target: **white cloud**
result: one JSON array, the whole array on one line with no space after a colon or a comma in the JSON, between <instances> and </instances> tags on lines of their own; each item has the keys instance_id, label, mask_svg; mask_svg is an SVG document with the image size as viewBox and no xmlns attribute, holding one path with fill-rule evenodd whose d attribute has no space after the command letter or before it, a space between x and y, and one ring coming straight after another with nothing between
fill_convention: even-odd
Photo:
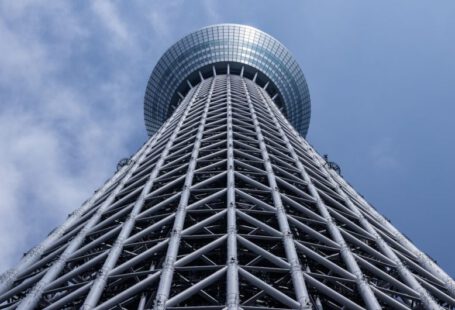
<instances>
[{"instance_id":1,"label":"white cloud","mask_svg":"<svg viewBox=\"0 0 455 310\"><path fill-rule=\"evenodd\" d=\"M32 83L38 79L40 74L44 74L50 70L52 65L48 66L42 63L45 52L42 46L25 37L19 36L9 28L4 20L0 19L0 36L2 39L2 54L0 58L0 65L2 69L0 72L0 82L7 83L13 80L24 83Z\"/></svg>"},{"instance_id":2,"label":"white cloud","mask_svg":"<svg viewBox=\"0 0 455 310\"><path fill-rule=\"evenodd\" d=\"M175 29L175 25L173 25L173 21L177 20L176 15L180 14L182 10L178 10L183 6L183 1L179 0L168 0L170 1L156 2L150 7L143 6L143 10L147 13L147 18L150 24L155 35L161 38L168 38L172 34L172 30Z\"/></svg>"},{"instance_id":3,"label":"white cloud","mask_svg":"<svg viewBox=\"0 0 455 310\"><path fill-rule=\"evenodd\" d=\"M108 29L113 36L115 43L118 48L124 47L126 45L131 44L131 34L128 30L127 26L120 17L117 9L113 2L98 0L94 0L92 4L93 11L100 20L101 24Z\"/></svg>"},{"instance_id":4,"label":"white cloud","mask_svg":"<svg viewBox=\"0 0 455 310\"><path fill-rule=\"evenodd\" d=\"M17 263L22 254L41 241L54 227L58 225L113 173L118 159L131 154L146 138L142 115L142 103L146 80L153 66L153 57L160 57L156 42L162 46L164 40L175 40L176 24L182 13L182 0L149 3L148 1L131 3L133 10L122 9L121 2L95 1L86 7L77 2L43 1L0 1L0 159L0 258L0 273Z\"/></svg>"},{"instance_id":5,"label":"white cloud","mask_svg":"<svg viewBox=\"0 0 455 310\"><path fill-rule=\"evenodd\" d=\"M127 77L118 73L126 63L107 68L113 70L101 78L96 75L97 68L87 64L87 69L74 67L73 59L83 53L93 54L99 51L92 47L93 43L114 34L119 43L128 40L128 32L116 15L116 8L108 4L95 4L97 11L109 27L96 33L90 33L86 28L90 23L90 12L74 10L70 3L56 2L49 4L13 1L0 3L0 49L2 53L0 60L0 160L0 244L2 251L0 258L0 273L17 263L21 255L45 237L49 231L62 222L68 213L75 209L115 171L115 161L129 153L126 146L137 127L143 127L129 118L127 112L130 107L132 86ZM73 78L74 69L81 69L78 77ZM140 103L135 105L141 110Z\"/></svg>"},{"instance_id":6,"label":"white cloud","mask_svg":"<svg viewBox=\"0 0 455 310\"><path fill-rule=\"evenodd\" d=\"M20 186L22 179L21 175L15 168L13 163L6 161L10 158L3 156L4 152L0 152L0 159L3 163L0 167L0 238L0 246L2 249L2 254L0 258L0 272L11 266L13 262L19 258L20 250L17 250L20 246L22 251L26 251L25 242L25 235L21 230L25 225L18 208L18 197L20 197ZM2 135L0 139L4 138Z\"/></svg>"}]
</instances>

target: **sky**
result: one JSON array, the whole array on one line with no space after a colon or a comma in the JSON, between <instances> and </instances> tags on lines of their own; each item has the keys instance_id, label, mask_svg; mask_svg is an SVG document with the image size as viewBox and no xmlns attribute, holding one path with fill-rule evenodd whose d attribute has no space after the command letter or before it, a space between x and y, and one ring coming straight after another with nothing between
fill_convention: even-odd
<instances>
[{"instance_id":1,"label":"sky","mask_svg":"<svg viewBox=\"0 0 455 310\"><path fill-rule=\"evenodd\" d=\"M451 276L455 277L455 205L453 200L455 167L455 1L392 0L376 1L353 0L253 1L182 1L34 1L0 0L0 217L0 273L15 265L23 254L43 239L115 172L117 162L135 152L147 139L143 119L143 99L147 80L159 58L168 47L188 33L213 23L240 23L254 26L270 34L287 46L302 68L308 82L312 103L312 114L308 140L317 150L339 164L347 181L422 250L438 262Z\"/></svg>"}]
</instances>

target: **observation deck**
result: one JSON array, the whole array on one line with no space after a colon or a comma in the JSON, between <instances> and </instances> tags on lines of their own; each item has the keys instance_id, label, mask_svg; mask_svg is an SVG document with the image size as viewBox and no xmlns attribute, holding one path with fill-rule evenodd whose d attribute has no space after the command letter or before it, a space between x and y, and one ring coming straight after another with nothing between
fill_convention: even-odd
<instances>
[{"instance_id":1,"label":"observation deck","mask_svg":"<svg viewBox=\"0 0 455 310\"><path fill-rule=\"evenodd\" d=\"M311 110L310 97L307 84L301 68L286 47L273 37L251 26L232 24L219 24L203 28L187 35L173 45L165 52L156 65L149 79L146 90L144 102L144 116L146 128L149 136L154 134L179 104L189 90L206 78L218 74L226 74L229 66L230 74L237 74L248 78L265 88L280 109L301 135L305 137L309 126Z\"/></svg>"}]
</instances>

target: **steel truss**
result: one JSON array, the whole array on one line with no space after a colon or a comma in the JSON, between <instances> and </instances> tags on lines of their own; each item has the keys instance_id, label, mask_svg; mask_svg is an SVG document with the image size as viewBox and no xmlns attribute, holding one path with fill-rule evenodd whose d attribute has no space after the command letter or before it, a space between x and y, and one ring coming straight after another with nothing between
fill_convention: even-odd
<instances>
[{"instance_id":1,"label":"steel truss","mask_svg":"<svg viewBox=\"0 0 455 310\"><path fill-rule=\"evenodd\" d=\"M226 74L215 74L192 87L176 110L161 128L133 157L131 161L116 174L42 243L27 254L15 269L3 275L0 290L0 308L89 309L258 309L453 309L455 305L455 282L388 222L336 173L328 168L322 157L294 130L265 89L241 74L231 74L228 65Z\"/></svg>"}]
</instances>

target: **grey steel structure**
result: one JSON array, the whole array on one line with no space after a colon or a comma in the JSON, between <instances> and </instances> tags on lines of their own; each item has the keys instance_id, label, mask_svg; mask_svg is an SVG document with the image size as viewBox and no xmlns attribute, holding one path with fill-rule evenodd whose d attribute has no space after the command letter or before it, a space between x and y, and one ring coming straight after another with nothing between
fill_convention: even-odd
<instances>
[{"instance_id":1,"label":"grey steel structure","mask_svg":"<svg viewBox=\"0 0 455 310\"><path fill-rule=\"evenodd\" d=\"M380 309L453 309L455 304L455 282L435 263L419 250L346 183L304 139L309 124L310 104L307 86L301 70L284 46L268 35L254 28L240 25L223 24L204 28L185 37L164 54L151 75L145 98L145 120L150 139L120 170L43 242L26 254L16 267L3 275L0 288L0 308L91 309Z\"/></svg>"}]
</instances>

